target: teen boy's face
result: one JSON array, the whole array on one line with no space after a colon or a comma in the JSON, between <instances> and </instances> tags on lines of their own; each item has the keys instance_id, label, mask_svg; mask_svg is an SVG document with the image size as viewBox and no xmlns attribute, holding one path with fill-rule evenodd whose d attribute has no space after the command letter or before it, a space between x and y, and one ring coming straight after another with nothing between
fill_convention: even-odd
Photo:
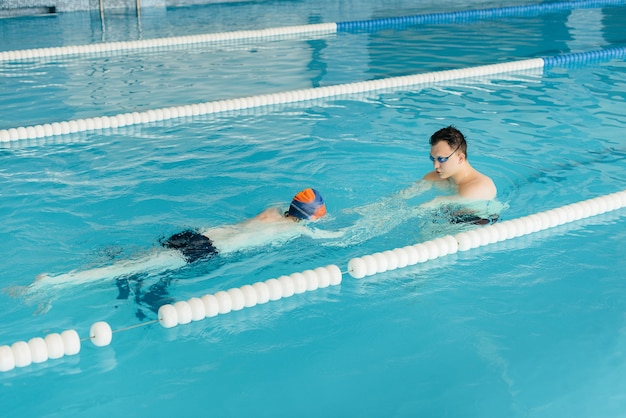
<instances>
[{"instance_id":1,"label":"teen boy's face","mask_svg":"<svg viewBox=\"0 0 626 418\"><path fill-rule=\"evenodd\" d=\"M446 179L453 175L458 167L461 160L458 153L458 148L453 148L445 141L440 141L431 147L430 156L433 163L434 170L441 179Z\"/></svg>"}]
</instances>

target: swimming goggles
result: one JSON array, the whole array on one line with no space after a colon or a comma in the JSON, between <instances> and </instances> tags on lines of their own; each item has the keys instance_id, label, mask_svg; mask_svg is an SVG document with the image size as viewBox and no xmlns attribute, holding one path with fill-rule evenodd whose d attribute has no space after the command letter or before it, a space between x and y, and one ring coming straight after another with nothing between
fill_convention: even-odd
<instances>
[{"instance_id":1,"label":"swimming goggles","mask_svg":"<svg viewBox=\"0 0 626 418\"><path fill-rule=\"evenodd\" d=\"M460 143L457 147L449 156L445 157L434 157L431 155L429 155L430 160L433 162L436 160L441 164L442 164L448 161L449 158L460 148L461 144Z\"/></svg>"}]
</instances>

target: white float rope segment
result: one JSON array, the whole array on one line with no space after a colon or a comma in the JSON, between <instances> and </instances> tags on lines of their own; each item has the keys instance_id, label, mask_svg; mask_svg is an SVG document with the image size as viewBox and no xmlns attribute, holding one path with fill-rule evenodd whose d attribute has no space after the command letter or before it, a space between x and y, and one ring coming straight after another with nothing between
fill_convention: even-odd
<instances>
[{"instance_id":1,"label":"white float rope segment","mask_svg":"<svg viewBox=\"0 0 626 418\"><path fill-rule=\"evenodd\" d=\"M230 42L240 40L283 38L307 34L324 35L345 32L371 32L389 28L402 29L414 25L462 23L478 20L492 19L516 16L530 16L543 13L584 8L595 8L609 6L619 6L625 4L626 0L578 0L569 1L461 11L363 20L269 28L257 30L249 30L152 39L59 47L39 48L26 50L0 51L0 62L84 54L99 55L125 52L129 50L148 49L162 49L177 46L223 42Z\"/></svg>"},{"instance_id":2,"label":"white float rope segment","mask_svg":"<svg viewBox=\"0 0 626 418\"><path fill-rule=\"evenodd\" d=\"M424 86L435 85L443 82L471 78L493 76L499 74L532 70L541 70L558 66L605 61L626 56L626 46L602 50L560 55L561 56L530 59L451 70L440 71L315 88L295 90L285 92L230 99L130 113L58 122L0 130L0 143L28 139L35 139L68 134L129 126L187 117L191 117L230 111L286 104L383 90L388 91L414 86Z\"/></svg>"},{"instance_id":3,"label":"white float rope segment","mask_svg":"<svg viewBox=\"0 0 626 418\"><path fill-rule=\"evenodd\" d=\"M248 308L289 297L306 292L338 285L342 282L342 274L338 266L334 265L322 267L282 276L253 284L205 295L200 298L194 297L186 301L181 301L161 306L158 311L158 320L164 328L171 328L178 325L182 325L223 314Z\"/></svg>"},{"instance_id":4,"label":"white float rope segment","mask_svg":"<svg viewBox=\"0 0 626 418\"><path fill-rule=\"evenodd\" d=\"M164 328L169 328L247 308L303 293L338 285L342 282L342 273L337 265L329 265L259 282L198 297L193 297L187 300L161 306L158 311L158 319L113 331L108 323L101 321L94 323L91 327L88 339L96 346L101 347L111 344L113 333L153 324L159 322ZM27 341L19 341L9 345L0 345L0 373L28 366L34 363L42 363L50 359L55 359L78 354L81 348L81 340L75 330L71 329L58 333L52 333L43 337L35 337Z\"/></svg>"},{"instance_id":5,"label":"white float rope segment","mask_svg":"<svg viewBox=\"0 0 626 418\"><path fill-rule=\"evenodd\" d=\"M58 47L41 48L22 50L4 51L0 52L0 61L13 61L73 55L101 55L125 52L129 50L146 49L161 49L186 45L230 42L240 40L267 39L280 39L303 35L321 35L336 34L337 23L327 23L263 29L204 34L143 40L126 41Z\"/></svg>"},{"instance_id":6,"label":"white float rope segment","mask_svg":"<svg viewBox=\"0 0 626 418\"><path fill-rule=\"evenodd\" d=\"M619 192L571 204L561 207L533 214L512 220L504 221L452 235L448 235L425 242L354 258L348 262L348 273L354 278L359 279L380 273L421 263L461 251L465 251L551 228L568 223L626 207L626 190Z\"/></svg>"},{"instance_id":7,"label":"white float rope segment","mask_svg":"<svg viewBox=\"0 0 626 418\"><path fill-rule=\"evenodd\" d=\"M389 90L420 85L432 85L448 81L474 77L483 77L506 73L543 68L544 61L540 58L480 66L461 69L449 70L337 85L230 99L130 113L58 122L0 130L0 143L28 139L35 139L61 135L142 124L179 118L213 114L222 112L285 104L381 90Z\"/></svg>"},{"instance_id":8,"label":"white float rope segment","mask_svg":"<svg viewBox=\"0 0 626 418\"><path fill-rule=\"evenodd\" d=\"M461 251L467 251L471 249L514 238L626 207L626 190L506 221L412 245L354 258L348 261L348 274L357 279L421 263ZM94 323L91 327L88 339L99 348L111 344L113 333L153 324L158 322L166 329L248 308L295 295L340 284L343 274L337 265L330 265L243 286L161 306L158 311L158 319L113 331L107 322L102 321ZM48 334L45 338L35 337L26 342L22 341L0 346L0 372L10 371L17 367L25 367L31 364L78 354L81 348L81 341L76 330L67 330L60 333Z\"/></svg>"},{"instance_id":9,"label":"white float rope segment","mask_svg":"<svg viewBox=\"0 0 626 418\"><path fill-rule=\"evenodd\" d=\"M28 342L24 341L18 341L10 345L4 345L0 346L0 372L10 371L16 367L22 368L34 364L46 362L48 360L59 359L65 356L70 356L78 354L81 349L81 342L90 339L95 346L105 346L110 344L113 332L120 332L158 322L159 321L155 320L113 331L108 323L102 321L94 323L91 327L89 337L81 340L78 333L73 329L66 330L59 333L51 333L43 337L37 337L31 338Z\"/></svg>"}]
</instances>

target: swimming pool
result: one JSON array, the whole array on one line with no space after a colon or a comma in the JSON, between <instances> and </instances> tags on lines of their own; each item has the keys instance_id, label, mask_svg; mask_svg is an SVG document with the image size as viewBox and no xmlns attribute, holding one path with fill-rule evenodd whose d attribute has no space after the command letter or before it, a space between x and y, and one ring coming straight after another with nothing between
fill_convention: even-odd
<instances>
[{"instance_id":1,"label":"swimming pool","mask_svg":"<svg viewBox=\"0 0 626 418\"><path fill-rule=\"evenodd\" d=\"M135 315L139 306L131 299L119 299L115 284L101 281L13 298L4 292L0 346L74 328L82 338L96 321L107 321L116 332L110 345L99 348L85 340L79 353L1 373L0 410L3 416L183 415L205 410L219 416L620 416L624 408L624 251L624 208L565 225L358 280L344 273L341 284L168 329ZM310 184L323 192L330 214L317 226L330 230L345 228L367 218L370 227L358 242L297 240L144 277L146 286L166 278L173 300L183 300L334 263L345 272L349 259L420 242L455 231L424 213L404 221L406 207L383 199L408 186L429 169L427 137L440 127L453 123L468 135L470 161L497 182L503 221L624 190L626 70L623 58L481 77L218 113L1 143L3 288L28 285L41 272L58 273L108 264L153 250L159 238L184 228L232 223L253 215L269 204L285 204L296 191ZM3 129L257 95L624 46L625 6L613 5L505 17L336 34L199 45L90 56L84 55L0 62ZM162 33L145 12L142 37L213 32L190 17L237 23L236 29L271 28L276 9L285 13L285 24L329 22L439 12L432 4L415 7L401 1L385 7L359 2L339 6L281 3L167 9L153 21L169 21ZM65 24L83 14L53 18L0 20L0 27L65 32L73 45L100 38L97 25L72 32ZM107 27L137 25L134 16L117 15ZM16 33L11 49L46 47L29 36L22 47ZM360 215L353 209L378 203L385 209ZM459 2L443 2L444 11L462 10ZM252 6L256 19L238 21ZM472 9L495 7L481 1Z\"/></svg>"}]
</instances>

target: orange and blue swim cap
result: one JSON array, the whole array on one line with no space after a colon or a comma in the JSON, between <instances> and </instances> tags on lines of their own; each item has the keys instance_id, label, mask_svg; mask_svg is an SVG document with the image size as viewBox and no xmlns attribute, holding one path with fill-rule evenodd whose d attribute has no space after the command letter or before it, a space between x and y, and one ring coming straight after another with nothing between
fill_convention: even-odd
<instances>
[{"instance_id":1,"label":"orange and blue swim cap","mask_svg":"<svg viewBox=\"0 0 626 418\"><path fill-rule=\"evenodd\" d=\"M326 207L323 198L315 189L307 188L296 194L292 201L288 211L288 214L298 219L315 220L320 218L326 215Z\"/></svg>"}]
</instances>

